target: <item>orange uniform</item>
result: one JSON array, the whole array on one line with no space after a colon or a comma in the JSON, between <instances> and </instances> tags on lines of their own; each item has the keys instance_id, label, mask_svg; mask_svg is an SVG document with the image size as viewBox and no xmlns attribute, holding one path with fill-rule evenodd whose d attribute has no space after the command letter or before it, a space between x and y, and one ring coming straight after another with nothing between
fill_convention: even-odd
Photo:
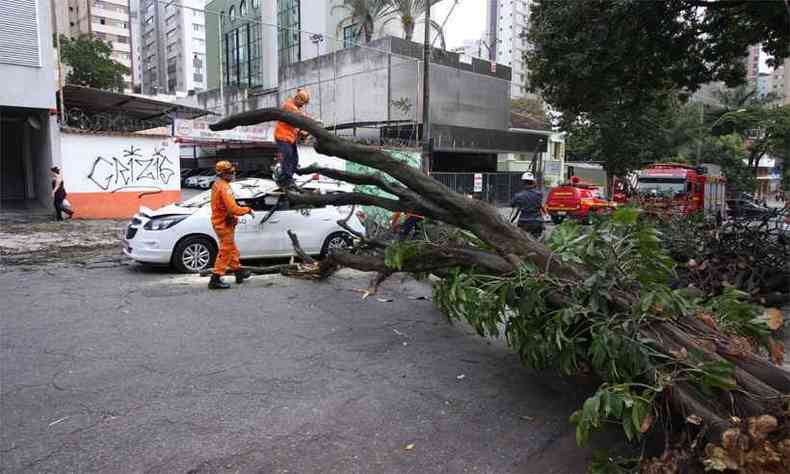
<instances>
[{"instance_id":1,"label":"orange uniform","mask_svg":"<svg viewBox=\"0 0 790 474\"><path fill-rule=\"evenodd\" d=\"M219 251L213 269L213 274L224 275L228 267L233 271L240 269L239 252L235 243L235 227L238 221L237 216L241 216L250 212L250 208L237 205L228 181L218 177L212 186L211 205L212 212L211 217L212 226L219 240Z\"/></svg>"},{"instance_id":2,"label":"orange uniform","mask_svg":"<svg viewBox=\"0 0 790 474\"><path fill-rule=\"evenodd\" d=\"M275 141L278 141L292 144L296 143L300 131L295 127L284 122L278 121L275 129L274 136ZM282 108L284 111L296 113L304 115L304 112L296 104L293 98L289 98L283 103Z\"/></svg>"}]
</instances>

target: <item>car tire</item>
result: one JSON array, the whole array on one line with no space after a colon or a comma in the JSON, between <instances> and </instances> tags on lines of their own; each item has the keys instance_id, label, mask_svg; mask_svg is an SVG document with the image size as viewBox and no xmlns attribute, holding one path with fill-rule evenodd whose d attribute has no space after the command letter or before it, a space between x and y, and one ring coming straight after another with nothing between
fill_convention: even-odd
<instances>
[{"instance_id":1,"label":"car tire","mask_svg":"<svg viewBox=\"0 0 790 474\"><path fill-rule=\"evenodd\" d=\"M326 237L321 249L320 257L324 258L331 253L337 250L342 250L350 248L353 246L353 239L347 232L335 232Z\"/></svg>"},{"instance_id":2,"label":"car tire","mask_svg":"<svg viewBox=\"0 0 790 474\"><path fill-rule=\"evenodd\" d=\"M565 220L565 216L553 215L551 215L551 220L555 225L559 225L560 224Z\"/></svg>"},{"instance_id":3,"label":"car tire","mask_svg":"<svg viewBox=\"0 0 790 474\"><path fill-rule=\"evenodd\" d=\"M211 268L217 255L217 247L209 237L195 236L185 238L178 242L173 252L172 263L176 270L182 273L198 273Z\"/></svg>"}]
</instances>

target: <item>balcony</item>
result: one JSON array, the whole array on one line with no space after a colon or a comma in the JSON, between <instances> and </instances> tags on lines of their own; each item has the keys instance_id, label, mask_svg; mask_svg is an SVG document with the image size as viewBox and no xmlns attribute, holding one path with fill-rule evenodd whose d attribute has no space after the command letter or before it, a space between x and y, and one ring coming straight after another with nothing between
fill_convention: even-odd
<instances>
[{"instance_id":1,"label":"balcony","mask_svg":"<svg viewBox=\"0 0 790 474\"><path fill-rule=\"evenodd\" d=\"M91 12L93 17L102 17L129 23L129 16L128 12L124 11L118 11L121 9L110 9L102 7L94 7Z\"/></svg>"},{"instance_id":2,"label":"balcony","mask_svg":"<svg viewBox=\"0 0 790 474\"><path fill-rule=\"evenodd\" d=\"M130 30L119 26L103 25L95 21L92 25L94 31L112 35L126 37L130 37Z\"/></svg>"}]
</instances>

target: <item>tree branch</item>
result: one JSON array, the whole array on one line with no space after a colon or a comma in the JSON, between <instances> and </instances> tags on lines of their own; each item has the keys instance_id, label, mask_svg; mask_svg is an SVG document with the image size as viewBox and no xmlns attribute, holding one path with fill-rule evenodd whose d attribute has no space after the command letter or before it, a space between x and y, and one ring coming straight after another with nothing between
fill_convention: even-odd
<instances>
[{"instance_id":1,"label":"tree branch","mask_svg":"<svg viewBox=\"0 0 790 474\"><path fill-rule=\"evenodd\" d=\"M328 194L317 194L286 191L288 199L291 203L298 204L304 204L318 206L330 205L335 206L360 205L367 205L381 207L394 212L403 211L407 210L399 200L391 199L363 193L347 192Z\"/></svg>"}]
</instances>

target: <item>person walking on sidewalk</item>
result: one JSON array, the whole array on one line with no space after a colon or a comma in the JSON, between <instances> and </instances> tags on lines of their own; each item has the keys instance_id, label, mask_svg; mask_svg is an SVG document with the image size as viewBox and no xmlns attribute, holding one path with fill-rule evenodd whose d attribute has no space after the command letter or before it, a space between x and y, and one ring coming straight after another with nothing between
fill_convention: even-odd
<instances>
[{"instance_id":1,"label":"person walking on sidewalk","mask_svg":"<svg viewBox=\"0 0 790 474\"><path fill-rule=\"evenodd\" d=\"M236 167L228 161L223 161L216 162L215 169L218 178L212 186L211 199L211 222L219 241L219 251L214 264L210 281L208 285L209 289L228 289L230 285L222 281L222 277L228 269L235 274L236 283L241 283L250 276L250 272L241 269L238 249L235 243L235 228L238 222L238 217L247 214L254 214L251 208L238 206L229 184L235 177Z\"/></svg>"},{"instance_id":2,"label":"person walking on sidewalk","mask_svg":"<svg viewBox=\"0 0 790 474\"><path fill-rule=\"evenodd\" d=\"M275 129L274 136L275 141L282 158L282 169L280 175L276 178L278 186L285 188L294 184L293 180L293 176L298 168L299 160L297 146L297 142L301 139L306 138L307 132L299 129L283 121L278 121ZM304 89L298 89L293 98L287 99L282 106L283 111L306 115L302 109L310 102L310 94Z\"/></svg>"},{"instance_id":3,"label":"person walking on sidewalk","mask_svg":"<svg viewBox=\"0 0 790 474\"><path fill-rule=\"evenodd\" d=\"M69 207L64 204L67 194L65 190L62 174L58 167L52 167L50 171L52 178L52 191L51 195L53 199L53 203L55 211L56 220L61 221L63 220L63 213L67 214L68 218L72 218L74 213Z\"/></svg>"}]
</instances>

